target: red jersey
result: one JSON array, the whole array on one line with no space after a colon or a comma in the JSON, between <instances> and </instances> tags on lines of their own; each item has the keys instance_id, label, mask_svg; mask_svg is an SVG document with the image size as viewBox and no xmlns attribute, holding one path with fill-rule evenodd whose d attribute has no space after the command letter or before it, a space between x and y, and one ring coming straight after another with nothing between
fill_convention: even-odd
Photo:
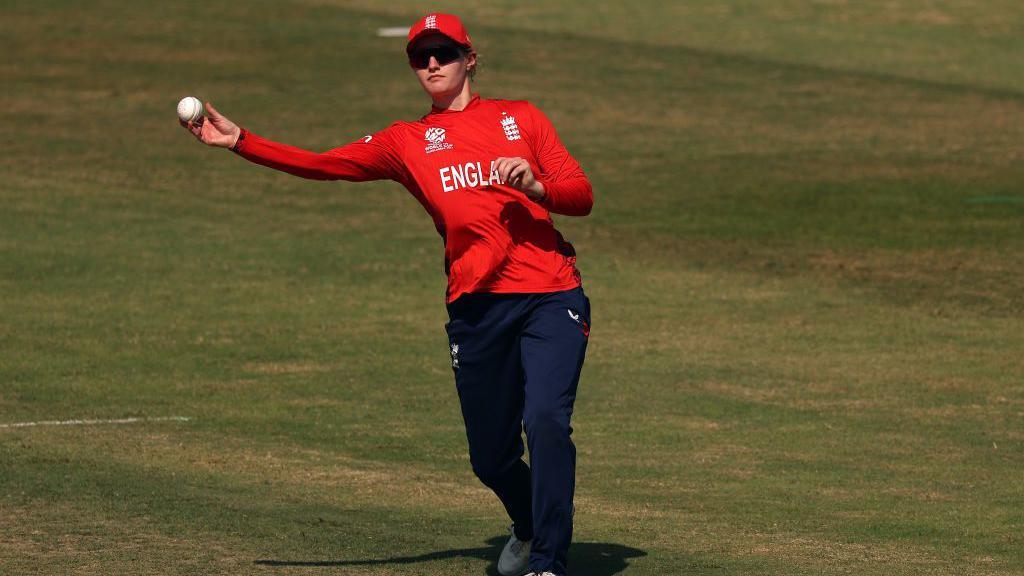
<instances>
[{"instance_id":1,"label":"red jersey","mask_svg":"<svg viewBox=\"0 0 1024 576\"><path fill-rule=\"evenodd\" d=\"M475 95L463 111L433 110L417 122L399 122L350 144L320 154L274 142L244 130L235 151L252 162L311 179L362 181L388 179L402 183L429 213L445 243L445 269L448 276L447 302L452 302L464 293L479 292L506 293L532 293L568 290L581 284L574 249L554 227L549 212L578 216L588 215L593 205L592 187L583 171L562 144L548 118L529 102L483 99ZM500 183L493 161L500 157L523 157L546 192L540 204L513 188Z\"/></svg>"}]
</instances>

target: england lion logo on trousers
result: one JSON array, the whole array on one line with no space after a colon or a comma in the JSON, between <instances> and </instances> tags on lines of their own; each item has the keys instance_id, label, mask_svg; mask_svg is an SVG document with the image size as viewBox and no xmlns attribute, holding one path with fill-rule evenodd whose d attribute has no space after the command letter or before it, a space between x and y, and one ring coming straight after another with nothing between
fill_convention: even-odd
<instances>
[{"instance_id":1,"label":"england lion logo on trousers","mask_svg":"<svg viewBox=\"0 0 1024 576\"><path fill-rule=\"evenodd\" d=\"M459 344L451 344L451 348L452 368L459 368L458 351L459 353Z\"/></svg>"}]
</instances>

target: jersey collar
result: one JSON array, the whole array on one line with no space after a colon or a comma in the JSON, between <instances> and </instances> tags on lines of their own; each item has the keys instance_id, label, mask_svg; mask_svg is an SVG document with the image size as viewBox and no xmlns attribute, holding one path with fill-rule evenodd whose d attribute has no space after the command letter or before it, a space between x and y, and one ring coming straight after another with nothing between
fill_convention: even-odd
<instances>
[{"instance_id":1,"label":"jersey collar","mask_svg":"<svg viewBox=\"0 0 1024 576\"><path fill-rule=\"evenodd\" d=\"M440 109L432 105L430 113L426 116L438 115L456 114L470 110L478 106L480 102L480 98L479 94L471 94L471 99L463 110Z\"/></svg>"}]
</instances>

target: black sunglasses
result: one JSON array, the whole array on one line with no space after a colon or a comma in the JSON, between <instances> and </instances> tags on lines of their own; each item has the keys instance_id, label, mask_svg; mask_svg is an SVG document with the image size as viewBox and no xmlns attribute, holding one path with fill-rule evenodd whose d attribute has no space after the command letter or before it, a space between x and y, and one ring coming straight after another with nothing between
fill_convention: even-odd
<instances>
[{"instance_id":1,"label":"black sunglasses","mask_svg":"<svg viewBox=\"0 0 1024 576\"><path fill-rule=\"evenodd\" d=\"M432 56L436 59L439 65L445 65L455 61L462 57L462 52L453 46L441 45L415 50L409 56L410 64L417 69L425 69L429 67L430 59Z\"/></svg>"}]
</instances>

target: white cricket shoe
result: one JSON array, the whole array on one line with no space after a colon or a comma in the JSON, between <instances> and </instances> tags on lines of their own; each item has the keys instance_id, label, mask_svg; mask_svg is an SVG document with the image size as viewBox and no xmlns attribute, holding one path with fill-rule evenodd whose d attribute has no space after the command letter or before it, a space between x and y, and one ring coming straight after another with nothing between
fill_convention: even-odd
<instances>
[{"instance_id":1,"label":"white cricket shoe","mask_svg":"<svg viewBox=\"0 0 1024 576\"><path fill-rule=\"evenodd\" d=\"M522 576L526 574L529 568L530 546L530 541L522 541L518 539L513 531L509 540L502 551L497 564L497 570L503 576Z\"/></svg>"}]
</instances>

